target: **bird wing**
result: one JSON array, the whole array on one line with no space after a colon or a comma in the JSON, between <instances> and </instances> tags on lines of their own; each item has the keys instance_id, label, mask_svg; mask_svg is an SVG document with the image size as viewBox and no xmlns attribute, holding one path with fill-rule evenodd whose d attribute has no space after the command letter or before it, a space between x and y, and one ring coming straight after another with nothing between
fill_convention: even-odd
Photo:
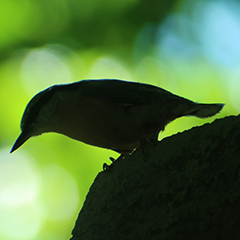
<instances>
[{"instance_id":1,"label":"bird wing","mask_svg":"<svg viewBox=\"0 0 240 240\"><path fill-rule=\"evenodd\" d=\"M119 80L85 80L75 83L73 83L72 87L74 87L74 84L76 85L75 88L80 90L82 94L91 97L98 98L107 102L114 103L122 105L140 105L144 104L154 98L154 96L159 96L160 91L166 94L166 93L170 93L160 88L151 85L134 82L130 82Z\"/></svg>"}]
</instances>

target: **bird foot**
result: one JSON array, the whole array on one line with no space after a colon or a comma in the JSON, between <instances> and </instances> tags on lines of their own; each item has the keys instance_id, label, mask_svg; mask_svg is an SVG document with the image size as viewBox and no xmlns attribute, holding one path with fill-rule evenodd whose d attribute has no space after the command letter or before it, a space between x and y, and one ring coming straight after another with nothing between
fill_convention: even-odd
<instances>
[{"instance_id":1,"label":"bird foot","mask_svg":"<svg viewBox=\"0 0 240 240\"><path fill-rule=\"evenodd\" d=\"M103 165L103 170L106 171L104 170L109 170L111 166L113 163L120 159L124 158L125 156L126 155L122 154L116 159L112 158L114 157L109 157L109 158L112 162L112 164L110 165L109 165L105 163Z\"/></svg>"}]
</instances>

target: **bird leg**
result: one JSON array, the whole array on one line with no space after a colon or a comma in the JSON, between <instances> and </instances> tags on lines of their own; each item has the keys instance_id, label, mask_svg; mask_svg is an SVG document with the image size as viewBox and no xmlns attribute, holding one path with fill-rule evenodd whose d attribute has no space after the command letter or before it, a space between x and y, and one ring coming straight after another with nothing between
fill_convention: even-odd
<instances>
[{"instance_id":1,"label":"bird leg","mask_svg":"<svg viewBox=\"0 0 240 240\"><path fill-rule=\"evenodd\" d=\"M145 148L147 144L151 145L152 147L156 146L156 145L158 141L158 134L155 136L150 138L146 137L141 139L140 143L140 147L142 151L142 154L145 155L147 154L145 153L147 153Z\"/></svg>"}]
</instances>

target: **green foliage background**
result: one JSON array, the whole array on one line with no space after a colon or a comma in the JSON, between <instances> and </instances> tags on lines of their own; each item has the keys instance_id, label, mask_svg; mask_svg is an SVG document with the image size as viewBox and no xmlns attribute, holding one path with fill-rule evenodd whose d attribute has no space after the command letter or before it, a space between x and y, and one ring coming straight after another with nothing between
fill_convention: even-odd
<instances>
[{"instance_id":1,"label":"green foliage background","mask_svg":"<svg viewBox=\"0 0 240 240\"><path fill-rule=\"evenodd\" d=\"M50 133L30 140L10 156L9 152L20 131L19 127L22 114L26 105L33 95L51 85L93 78L113 78L138 81L157 85L184 97L200 102L218 102L227 104L224 110L217 117L238 113L240 108L239 96L239 70L238 46L234 45L240 35L237 30L240 25L240 20L236 17L236 10L239 5L239 1L221 1L133 0L105 0L101 1L91 0L87 1L65 0L7 0L0 0L0 108L1 112L0 129L0 239L16 240L21 239L28 240L53 239L64 240L69 239L76 218L90 186L98 172L102 170L103 163L109 163L108 157L118 157L113 151L88 146L57 134ZM191 118L182 118L169 125L164 133L160 135L160 139L186 129L214 120L214 118L203 120ZM221 26L211 27L212 31L203 32L210 27L203 19L210 16L223 19L218 9L227 9L229 14ZM222 28L222 35L218 39L218 27ZM231 19L235 20L236 28L231 24ZM214 40L214 44L209 44Z\"/></svg>"}]
</instances>

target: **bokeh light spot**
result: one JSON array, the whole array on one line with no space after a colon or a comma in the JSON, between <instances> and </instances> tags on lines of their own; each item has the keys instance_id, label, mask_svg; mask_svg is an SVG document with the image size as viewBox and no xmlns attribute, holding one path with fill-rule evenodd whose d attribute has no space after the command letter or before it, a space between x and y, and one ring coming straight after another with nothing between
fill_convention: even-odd
<instances>
[{"instance_id":1,"label":"bokeh light spot","mask_svg":"<svg viewBox=\"0 0 240 240\"><path fill-rule=\"evenodd\" d=\"M41 212L46 218L54 220L59 220L70 217L76 212L79 202L79 195L76 181L65 169L56 164L51 163L42 168L42 180L43 178L42 187L42 195L43 199L41 199Z\"/></svg>"},{"instance_id":2,"label":"bokeh light spot","mask_svg":"<svg viewBox=\"0 0 240 240\"><path fill-rule=\"evenodd\" d=\"M131 76L129 72L122 64L115 60L110 58L104 57L99 59L98 59L93 66L89 74L90 78L98 78L96 79L103 78L111 78L116 79L131 80Z\"/></svg>"},{"instance_id":3,"label":"bokeh light spot","mask_svg":"<svg viewBox=\"0 0 240 240\"><path fill-rule=\"evenodd\" d=\"M38 168L35 163L34 159L30 155L20 152L9 155L9 149L3 149L0 153L0 239L7 239L11 240L24 239L24 240L31 239L36 235L37 235L43 223L44 219L39 214L39 209L35 202L38 195L41 179Z\"/></svg>"},{"instance_id":4,"label":"bokeh light spot","mask_svg":"<svg viewBox=\"0 0 240 240\"><path fill-rule=\"evenodd\" d=\"M0 152L0 205L10 205L8 206L18 205L29 202L33 201L37 196L41 180L38 167L34 163L34 159L27 154L20 152L13 154L9 155L9 149L5 149Z\"/></svg>"},{"instance_id":5,"label":"bokeh light spot","mask_svg":"<svg viewBox=\"0 0 240 240\"><path fill-rule=\"evenodd\" d=\"M22 78L24 86L30 94L35 93L48 87L55 84L67 83L72 82L72 75L70 70L68 66L64 61L64 57L61 56L61 51L61 47L55 48L53 46L47 47L31 50L27 55L23 62L22 69ZM65 53L65 47L62 51Z\"/></svg>"},{"instance_id":6,"label":"bokeh light spot","mask_svg":"<svg viewBox=\"0 0 240 240\"><path fill-rule=\"evenodd\" d=\"M234 1L212 1L208 2L196 4L195 13L196 30L197 30L199 39L200 39L203 45L203 50L205 54L209 59L220 66L225 68L230 67L238 67L240 60L240 47L239 43L240 39L240 6L238 2Z\"/></svg>"}]
</instances>

